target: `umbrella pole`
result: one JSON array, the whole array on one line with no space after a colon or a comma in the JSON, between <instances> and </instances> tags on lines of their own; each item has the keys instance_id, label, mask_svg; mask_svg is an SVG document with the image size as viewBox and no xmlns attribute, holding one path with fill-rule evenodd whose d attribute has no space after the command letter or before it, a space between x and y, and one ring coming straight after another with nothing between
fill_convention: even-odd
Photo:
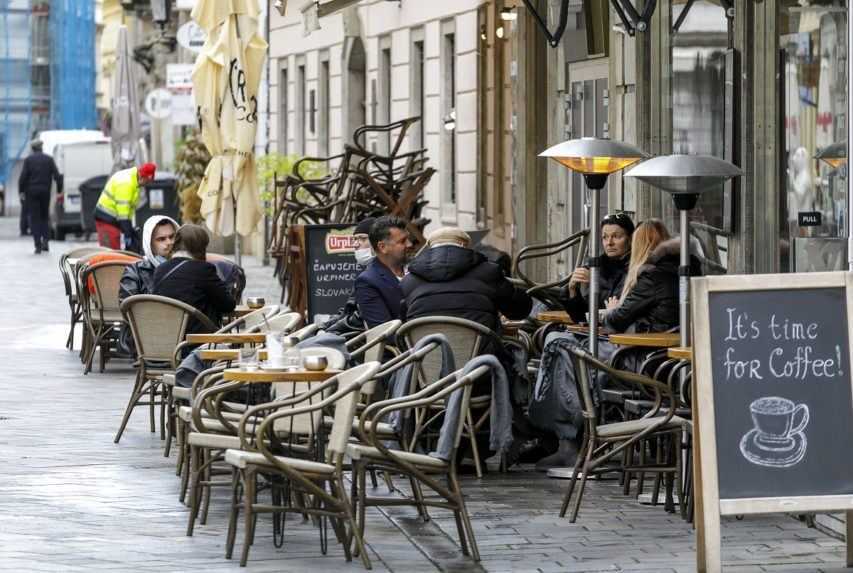
<instances>
[{"instance_id":1,"label":"umbrella pole","mask_svg":"<svg viewBox=\"0 0 853 573\"><path fill-rule=\"evenodd\" d=\"M236 228L237 215L236 200L233 202L234 206L234 221L235 229L234 227L235 247L235 262L238 266L242 266L242 238L240 234Z\"/></svg>"}]
</instances>

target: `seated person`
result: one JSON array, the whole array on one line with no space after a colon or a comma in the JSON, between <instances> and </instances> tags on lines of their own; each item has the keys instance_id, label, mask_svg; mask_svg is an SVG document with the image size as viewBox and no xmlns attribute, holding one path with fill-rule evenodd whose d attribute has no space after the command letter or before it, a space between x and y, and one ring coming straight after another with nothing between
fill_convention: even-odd
<instances>
[{"instance_id":1,"label":"seated person","mask_svg":"<svg viewBox=\"0 0 853 573\"><path fill-rule=\"evenodd\" d=\"M486 256L469 248L470 236L458 228L444 227L429 233L427 244L428 248L420 253L408 267L409 273L401 283L404 296L404 318L411 319L426 316L453 316L479 323L497 333L500 329L500 313L511 319L524 319L531 310L532 302L528 295L508 281L499 265L488 261Z\"/></svg>"},{"instance_id":2,"label":"seated person","mask_svg":"<svg viewBox=\"0 0 853 573\"><path fill-rule=\"evenodd\" d=\"M206 249L209 243L208 233L203 227L191 224L184 224L176 233L173 256L170 260L159 265L154 274L153 294L172 298L191 305L206 315L215 324L219 324L224 314L233 311L236 305L235 299L229 295L227 286L220 278L213 264L206 262ZM195 333L204 332L204 327L197 321L191 320L186 333Z\"/></svg>"},{"instance_id":3,"label":"seated person","mask_svg":"<svg viewBox=\"0 0 853 573\"><path fill-rule=\"evenodd\" d=\"M126 268L120 282L119 297L121 301L130 296L134 295L151 293L156 268L171 257L178 225L174 220L166 216L155 215L147 219L143 227L143 246L144 258Z\"/></svg>"},{"instance_id":4,"label":"seated person","mask_svg":"<svg viewBox=\"0 0 853 573\"><path fill-rule=\"evenodd\" d=\"M601 223L601 235L603 254L600 260L599 274L598 309L605 308L607 300L621 295L625 277L628 267L631 249L631 239L635 227L629 216L623 213L604 216ZM562 304L574 322L579 323L587 322L586 315L589 310L589 267L581 266L574 271L566 290L566 297Z\"/></svg>"},{"instance_id":5,"label":"seated person","mask_svg":"<svg viewBox=\"0 0 853 573\"><path fill-rule=\"evenodd\" d=\"M601 310L602 327L617 332L660 332L669 330L678 325L678 282L679 248L678 240L669 240L669 233L661 221L654 219L642 222L633 233L630 262L621 293L606 302L608 310ZM558 452L537 462L537 469L545 470L551 467L570 466L576 461L583 424L582 409L575 385L575 372L567 350L568 346L587 343L581 337L563 336L551 340L546 344L529 412L530 420L536 427L556 434L560 442ZM606 341L599 341L599 360L608 362L618 347ZM599 387L609 383L602 377L593 382ZM629 364L619 364L621 368L631 367Z\"/></svg>"},{"instance_id":6,"label":"seated person","mask_svg":"<svg viewBox=\"0 0 853 573\"><path fill-rule=\"evenodd\" d=\"M408 235L405 220L394 216L384 216L377 219L370 228L369 237L375 256L364 271L356 278L354 295L361 316L370 328L401 317L400 309L403 295L400 285L404 272Z\"/></svg>"}]
</instances>

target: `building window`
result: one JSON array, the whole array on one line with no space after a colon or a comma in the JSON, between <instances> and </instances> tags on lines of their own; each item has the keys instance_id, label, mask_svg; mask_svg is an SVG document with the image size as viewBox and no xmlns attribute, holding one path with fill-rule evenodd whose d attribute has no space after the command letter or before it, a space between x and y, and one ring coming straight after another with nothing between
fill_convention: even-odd
<instances>
[{"instance_id":1,"label":"building window","mask_svg":"<svg viewBox=\"0 0 853 573\"><path fill-rule=\"evenodd\" d=\"M288 71L286 67L282 67L280 71L279 86L279 106L278 145L279 153L286 155L288 152L288 112L288 92L289 88L288 81Z\"/></svg>"},{"instance_id":2,"label":"building window","mask_svg":"<svg viewBox=\"0 0 853 573\"><path fill-rule=\"evenodd\" d=\"M442 162L447 168L442 170L445 174L443 180L443 194L444 200L452 204L456 204L457 186L456 143L456 54L455 35L452 31L442 35L441 65L443 71L442 86L442 93L443 129Z\"/></svg>"},{"instance_id":3,"label":"building window","mask_svg":"<svg viewBox=\"0 0 853 573\"><path fill-rule=\"evenodd\" d=\"M425 131L424 127L425 99L424 76L425 69L424 54L424 40L413 41L412 50L412 59L411 63L412 85L411 115L421 117L421 121L415 124L413 127L414 148L421 149L425 148Z\"/></svg>"},{"instance_id":4,"label":"building window","mask_svg":"<svg viewBox=\"0 0 853 573\"><path fill-rule=\"evenodd\" d=\"M380 50L379 73L379 88L380 92L379 111L379 122L383 124L387 124L391 123L391 102L392 98L391 79L392 65L391 57L390 38L385 38L382 45L388 45ZM390 132L386 132L381 137L380 145L383 153L388 154L390 151Z\"/></svg>"},{"instance_id":5,"label":"building window","mask_svg":"<svg viewBox=\"0 0 853 573\"><path fill-rule=\"evenodd\" d=\"M329 156L330 142L330 96L329 91L330 77L329 60L321 61L320 68L319 97L320 101L319 110L319 139L320 155L324 157Z\"/></svg>"},{"instance_id":6,"label":"building window","mask_svg":"<svg viewBox=\"0 0 853 573\"><path fill-rule=\"evenodd\" d=\"M305 65L303 64L298 66L297 71L296 96L295 106L296 114L296 152L302 155L306 155L306 84Z\"/></svg>"}]
</instances>

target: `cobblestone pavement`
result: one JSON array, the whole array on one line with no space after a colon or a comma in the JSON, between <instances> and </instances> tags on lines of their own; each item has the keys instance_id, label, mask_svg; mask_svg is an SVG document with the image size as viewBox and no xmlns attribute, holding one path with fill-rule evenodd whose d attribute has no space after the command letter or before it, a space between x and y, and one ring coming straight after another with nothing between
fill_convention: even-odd
<instances>
[{"instance_id":1,"label":"cobblestone pavement","mask_svg":"<svg viewBox=\"0 0 853 573\"><path fill-rule=\"evenodd\" d=\"M111 443L134 379L129 362L110 361L105 372L83 376L77 353L63 349L67 328L67 305L57 267L60 253L74 243L53 243L50 255L33 256L30 240L16 237L16 220L0 218L0 326L5 362L0 378L0 446L5 462L0 468L0 571L240 571L238 563L223 559L227 493L215 491L207 526L197 526L194 537L185 537L187 510L178 500L178 481L174 474L174 459L164 459L159 435L149 433L144 412L134 414L119 446ZM517 470L506 474L490 473L482 480L467 478L464 483L482 557L478 566L459 553L452 517L434 509L431 523L421 523L409 508L368 512L367 537L375 570L414 573L429 571L695 571L694 532L681 519L623 496L615 482L591 482L577 525L555 516L566 484L527 470ZM726 520L723 530L726 571L836 571L843 565L844 544L787 516ZM261 518L247 571L362 571L360 562L345 563L341 550L332 542L327 556L321 555L316 528L290 519L284 548L274 548L269 518ZM277 301L278 289L269 270L248 259L249 293Z\"/></svg>"}]
</instances>

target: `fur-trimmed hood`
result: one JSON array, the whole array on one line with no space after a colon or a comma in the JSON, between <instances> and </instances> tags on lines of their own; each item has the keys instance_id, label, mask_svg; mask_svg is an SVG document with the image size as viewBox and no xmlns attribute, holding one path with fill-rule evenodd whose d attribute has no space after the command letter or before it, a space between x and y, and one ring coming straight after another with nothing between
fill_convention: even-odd
<instances>
[{"instance_id":1,"label":"fur-trimmed hood","mask_svg":"<svg viewBox=\"0 0 853 573\"><path fill-rule=\"evenodd\" d=\"M680 265L680 255L681 251L680 238L677 237L661 242L653 251L643 266L643 271L649 270L656 267L669 269L669 267L674 267L673 271L677 273L678 266ZM701 267L700 260L696 257L696 253L700 253L701 247L699 243L695 238L691 237L690 242L691 252L690 263L692 276L697 276L701 275Z\"/></svg>"}]
</instances>

